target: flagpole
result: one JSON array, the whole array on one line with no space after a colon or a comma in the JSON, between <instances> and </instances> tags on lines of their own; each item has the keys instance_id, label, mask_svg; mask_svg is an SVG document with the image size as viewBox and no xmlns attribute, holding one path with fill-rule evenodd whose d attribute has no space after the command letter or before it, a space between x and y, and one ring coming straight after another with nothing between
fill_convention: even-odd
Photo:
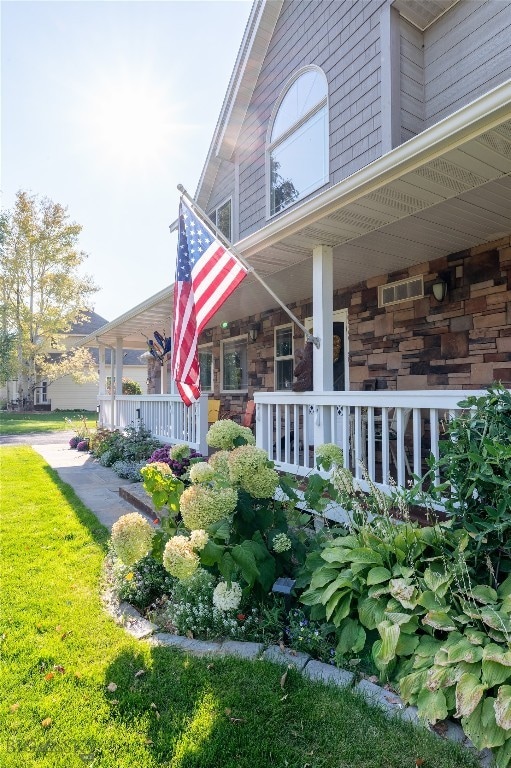
<instances>
[{"instance_id":1,"label":"flagpole","mask_svg":"<svg viewBox=\"0 0 511 768\"><path fill-rule=\"evenodd\" d=\"M257 273L250 264L249 265L230 242L209 218L208 216L193 199L180 183L177 187L178 191L185 197L209 227L213 229L216 236L238 259L247 270L251 274L257 279L264 288L287 314L296 325L304 332L307 342L312 342L319 350L320 346L320 341L319 337L313 336L306 328Z\"/></svg>"}]
</instances>

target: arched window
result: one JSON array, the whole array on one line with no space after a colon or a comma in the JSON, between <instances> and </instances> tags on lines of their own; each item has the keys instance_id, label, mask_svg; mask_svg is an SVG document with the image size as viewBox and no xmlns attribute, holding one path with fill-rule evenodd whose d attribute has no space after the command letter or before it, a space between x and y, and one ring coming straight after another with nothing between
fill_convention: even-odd
<instances>
[{"instance_id":1,"label":"arched window","mask_svg":"<svg viewBox=\"0 0 511 768\"><path fill-rule=\"evenodd\" d=\"M271 124L267 149L268 153L269 183L269 210L270 216L274 215L328 182L329 174L327 83L324 73L318 68L314 67L306 70L296 76L288 86L280 100Z\"/></svg>"}]
</instances>

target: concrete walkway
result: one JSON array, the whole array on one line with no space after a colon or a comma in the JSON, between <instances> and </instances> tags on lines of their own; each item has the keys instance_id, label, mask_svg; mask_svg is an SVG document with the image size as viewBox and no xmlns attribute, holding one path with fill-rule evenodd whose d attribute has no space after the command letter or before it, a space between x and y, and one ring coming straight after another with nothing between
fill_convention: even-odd
<instances>
[{"instance_id":1,"label":"concrete walkway","mask_svg":"<svg viewBox=\"0 0 511 768\"><path fill-rule=\"evenodd\" d=\"M72 487L79 498L96 516L100 522L110 530L114 522L123 515L135 511L133 506L119 496L119 486L124 483L111 469L103 467L89 454L70 449L68 441L74 433L61 432L46 434L28 434L24 436L1 436L1 445L18 445L23 444L32 446L59 475L61 479Z\"/></svg>"}]
</instances>

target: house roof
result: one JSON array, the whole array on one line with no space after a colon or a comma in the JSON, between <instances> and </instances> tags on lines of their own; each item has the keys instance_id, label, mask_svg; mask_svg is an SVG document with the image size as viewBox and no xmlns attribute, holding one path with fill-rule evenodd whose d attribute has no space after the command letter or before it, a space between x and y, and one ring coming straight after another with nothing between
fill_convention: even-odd
<instances>
[{"instance_id":1,"label":"house roof","mask_svg":"<svg viewBox=\"0 0 511 768\"><path fill-rule=\"evenodd\" d=\"M105 325L108 321L97 313L91 310L87 310L85 315L77 322L73 324L70 330L66 335L76 335L83 336L88 335Z\"/></svg>"},{"instance_id":2,"label":"house roof","mask_svg":"<svg viewBox=\"0 0 511 768\"><path fill-rule=\"evenodd\" d=\"M509 235L511 231L511 79L502 84L358 171L303 203L295 206L236 244L237 250L284 302L289 303L312 296L312 248L319 244L333 247L333 283L335 288L348 287L371 277L397 271ZM115 345L117 338L124 338L123 346L145 346L145 337L171 325L173 287L169 286L82 341L92 346L99 342ZM276 308L276 302L250 273L210 322L210 327Z\"/></svg>"},{"instance_id":3,"label":"house roof","mask_svg":"<svg viewBox=\"0 0 511 768\"><path fill-rule=\"evenodd\" d=\"M196 201L203 207L207 207L210 194L222 159L231 159L236 147L238 138L264 61L273 32L283 4L283 0L254 0L251 12L240 47L200 179L195 196Z\"/></svg>"}]
</instances>

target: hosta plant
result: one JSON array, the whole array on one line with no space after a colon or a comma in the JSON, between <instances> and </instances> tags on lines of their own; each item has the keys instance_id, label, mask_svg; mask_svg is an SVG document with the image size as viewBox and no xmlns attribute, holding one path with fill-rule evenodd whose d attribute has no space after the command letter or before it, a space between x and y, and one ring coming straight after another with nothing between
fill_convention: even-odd
<instances>
[{"instance_id":1,"label":"hosta plant","mask_svg":"<svg viewBox=\"0 0 511 768\"><path fill-rule=\"evenodd\" d=\"M511 576L496 590L490 587L475 587L469 591L455 589L453 593L438 594L439 581L435 580L429 585L437 588L428 597L424 591L420 602L433 604L433 594L439 603L420 620L429 633L421 635L412 656L401 667L401 673L408 672L399 679L400 692L406 702L417 706L421 717L432 723L452 715L460 720L465 732L478 749L490 748L494 750L497 768L508 768L511 760Z\"/></svg>"},{"instance_id":2,"label":"hosta plant","mask_svg":"<svg viewBox=\"0 0 511 768\"><path fill-rule=\"evenodd\" d=\"M511 737L510 707L511 679L511 576L499 586L474 585L474 573L467 566L464 554L470 539L466 532L439 525L422 528L409 522L397 525L385 517L377 517L326 543L321 552L310 555L307 561L308 587L300 599L311 608L311 617L333 623L337 630L337 655L347 657L370 652L382 678L396 682L404 700L418 707L420 716L432 723L450 716L459 717L466 732L478 748L494 748L499 768L507 768L510 759Z\"/></svg>"}]
</instances>

